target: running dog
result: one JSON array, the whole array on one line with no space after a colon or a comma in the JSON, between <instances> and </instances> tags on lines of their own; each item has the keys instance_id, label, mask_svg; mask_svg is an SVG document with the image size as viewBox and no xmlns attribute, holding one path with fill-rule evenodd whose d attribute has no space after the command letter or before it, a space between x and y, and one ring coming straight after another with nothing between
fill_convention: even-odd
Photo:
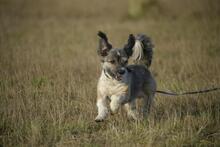
<instances>
[{"instance_id":1,"label":"running dog","mask_svg":"<svg viewBox=\"0 0 220 147\"><path fill-rule=\"evenodd\" d=\"M156 88L156 83L154 79L149 70L151 64L153 52L153 45L149 37L139 33L136 37L132 34L129 35L128 41L123 48L113 48L109 42L107 37L105 33L98 31L99 41L98 54L101 60L102 70L101 75L98 82L97 89L97 100L98 114L94 121L100 122L104 120L107 116L109 112L107 105L107 100L110 99L110 108L112 114L116 113L122 105L126 108L127 114L129 118L136 120L140 120L146 117L150 110L151 105L155 94ZM136 98L143 98L143 115L139 115L136 109Z\"/></svg>"}]
</instances>

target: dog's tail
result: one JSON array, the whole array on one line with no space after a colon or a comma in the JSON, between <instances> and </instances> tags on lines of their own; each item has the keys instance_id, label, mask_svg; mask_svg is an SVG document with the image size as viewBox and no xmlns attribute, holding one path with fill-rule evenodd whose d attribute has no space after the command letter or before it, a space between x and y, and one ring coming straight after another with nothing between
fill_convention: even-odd
<instances>
[{"instance_id":1,"label":"dog's tail","mask_svg":"<svg viewBox=\"0 0 220 147\"><path fill-rule=\"evenodd\" d=\"M133 52L131 58L133 64L139 64L144 65L148 67L150 67L152 60L153 52L153 48L154 46L150 38L150 37L147 36L143 34L139 34L134 38L136 39L135 44L133 48Z\"/></svg>"}]
</instances>

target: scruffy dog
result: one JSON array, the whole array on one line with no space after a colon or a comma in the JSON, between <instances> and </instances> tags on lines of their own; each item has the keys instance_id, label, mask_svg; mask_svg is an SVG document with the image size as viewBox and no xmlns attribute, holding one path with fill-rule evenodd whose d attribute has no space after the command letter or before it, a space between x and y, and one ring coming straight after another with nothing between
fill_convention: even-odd
<instances>
[{"instance_id":1,"label":"scruffy dog","mask_svg":"<svg viewBox=\"0 0 220 147\"><path fill-rule=\"evenodd\" d=\"M104 120L108 116L107 100L110 99L110 108L112 114L116 113L122 104L126 108L128 117L135 120L139 120L147 116L149 112L154 96L156 89L156 83L149 70L148 69L151 64L153 51L152 50L153 46L151 42L150 38L143 34L139 34L135 37L134 35L130 34L127 44L122 48L113 48L111 44L108 41L107 35L99 30L98 35L100 38L99 42L98 55L100 56L102 64L102 70L101 75L98 82L97 91L97 100L98 114L94 121L100 122ZM136 109L136 98L144 98L143 111L143 115L139 115ZM129 60L129 65L127 64Z\"/></svg>"}]
</instances>

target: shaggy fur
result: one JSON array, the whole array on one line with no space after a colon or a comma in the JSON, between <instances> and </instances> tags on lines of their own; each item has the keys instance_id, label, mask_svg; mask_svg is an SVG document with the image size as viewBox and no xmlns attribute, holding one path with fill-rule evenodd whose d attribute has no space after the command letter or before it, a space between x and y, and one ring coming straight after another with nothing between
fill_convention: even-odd
<instances>
[{"instance_id":1,"label":"shaggy fur","mask_svg":"<svg viewBox=\"0 0 220 147\"><path fill-rule=\"evenodd\" d=\"M136 110L136 98L144 98L143 111L143 117L146 117L149 112L154 96L156 89L156 83L149 70L151 64L153 51L152 50L153 46L150 40L150 38L142 34L137 35L136 37L131 34L126 45L121 49L115 48L108 42L108 39L104 32L99 32L98 35L100 38L99 42L98 55L100 56L102 64L102 72L98 82L97 91L97 100L98 114L95 120L98 121L103 121L107 116L109 112L107 106L107 100L110 99L111 100L110 105L111 113L117 113L118 109L123 105L126 108L128 117L138 121L142 118ZM128 65L129 58L131 64Z\"/></svg>"}]
</instances>

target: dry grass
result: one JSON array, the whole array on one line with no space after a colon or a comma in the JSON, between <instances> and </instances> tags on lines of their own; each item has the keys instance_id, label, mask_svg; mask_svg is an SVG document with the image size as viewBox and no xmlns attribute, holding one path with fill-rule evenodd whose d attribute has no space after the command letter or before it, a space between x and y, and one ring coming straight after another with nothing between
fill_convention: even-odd
<instances>
[{"instance_id":1,"label":"dry grass","mask_svg":"<svg viewBox=\"0 0 220 147\"><path fill-rule=\"evenodd\" d=\"M104 123L95 123L94 118L97 112L95 104L96 98L96 85L100 72L99 60L96 54L97 40L96 34L97 30L102 30L108 33L115 46L122 46L125 42L129 33L143 32L151 36L156 46L153 63L151 70L154 74L158 84L158 89L167 89L175 91L182 91L216 86L220 86L220 22L219 18L220 10L218 1L198 0L190 1L158 0L157 3L148 6L145 16L139 20L132 20L127 17L127 1L87 0L75 1L67 0L63 1L55 0L23 1L0 0L0 146L98 146L220 146L220 91L206 94L176 97L156 95L154 109L146 122L138 123L127 121L126 116L122 111L115 116L110 116Z\"/></svg>"}]
</instances>

